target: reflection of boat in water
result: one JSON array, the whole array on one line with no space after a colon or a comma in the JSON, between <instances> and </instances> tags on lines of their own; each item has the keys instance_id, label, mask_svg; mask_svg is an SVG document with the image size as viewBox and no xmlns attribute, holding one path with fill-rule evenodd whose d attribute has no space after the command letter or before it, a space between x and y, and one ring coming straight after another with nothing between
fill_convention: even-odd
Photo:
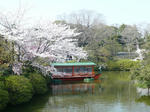
<instances>
[{"instance_id":1,"label":"reflection of boat in water","mask_svg":"<svg viewBox=\"0 0 150 112\"><path fill-rule=\"evenodd\" d=\"M90 78L97 79L99 78L101 74L99 73L100 74L96 74L94 71L94 67L96 64L92 62L77 62L75 63L52 63L51 66L53 66L55 68L56 72L52 73L51 78L54 80L72 81L83 80L86 78Z\"/></svg>"},{"instance_id":2,"label":"reflection of boat in water","mask_svg":"<svg viewBox=\"0 0 150 112\"><path fill-rule=\"evenodd\" d=\"M98 87L96 83L75 83L73 84L65 84L55 85L51 85L52 90L52 94L55 95L64 95L67 94L65 95L72 94L78 94L87 93L91 93L91 94L95 92L96 87Z\"/></svg>"}]
</instances>

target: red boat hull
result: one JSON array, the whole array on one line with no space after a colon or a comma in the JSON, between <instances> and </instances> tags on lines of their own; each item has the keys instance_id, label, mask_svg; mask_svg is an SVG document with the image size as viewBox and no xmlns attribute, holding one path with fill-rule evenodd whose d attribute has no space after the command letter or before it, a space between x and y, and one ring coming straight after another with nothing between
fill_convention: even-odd
<instances>
[{"instance_id":1,"label":"red boat hull","mask_svg":"<svg viewBox=\"0 0 150 112\"><path fill-rule=\"evenodd\" d=\"M56 80L69 81L81 81L85 79L86 78L94 78L96 80L102 75L100 74L96 75L95 75L91 77L58 77L60 78L56 77L58 78L55 77L54 79L54 77L51 79Z\"/></svg>"}]
</instances>

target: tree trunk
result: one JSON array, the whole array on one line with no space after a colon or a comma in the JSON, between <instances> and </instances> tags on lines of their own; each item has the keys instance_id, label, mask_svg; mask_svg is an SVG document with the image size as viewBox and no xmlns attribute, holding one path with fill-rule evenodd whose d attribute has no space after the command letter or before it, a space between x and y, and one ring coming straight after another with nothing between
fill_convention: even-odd
<instances>
[{"instance_id":1,"label":"tree trunk","mask_svg":"<svg viewBox=\"0 0 150 112\"><path fill-rule=\"evenodd\" d=\"M19 45L18 46L18 55L17 58L19 63L21 61L20 57L21 53L21 49Z\"/></svg>"},{"instance_id":2,"label":"tree trunk","mask_svg":"<svg viewBox=\"0 0 150 112\"><path fill-rule=\"evenodd\" d=\"M14 57L15 50L14 49L14 42L12 42L12 46L11 59L11 63L13 64L15 58Z\"/></svg>"},{"instance_id":3,"label":"tree trunk","mask_svg":"<svg viewBox=\"0 0 150 112\"><path fill-rule=\"evenodd\" d=\"M11 45L11 55L10 53L11 58L10 65L11 71L13 71L13 68L14 64L13 66L15 58L14 57L15 50L14 49L14 42L12 42ZM14 72L11 73L14 74Z\"/></svg>"}]
</instances>

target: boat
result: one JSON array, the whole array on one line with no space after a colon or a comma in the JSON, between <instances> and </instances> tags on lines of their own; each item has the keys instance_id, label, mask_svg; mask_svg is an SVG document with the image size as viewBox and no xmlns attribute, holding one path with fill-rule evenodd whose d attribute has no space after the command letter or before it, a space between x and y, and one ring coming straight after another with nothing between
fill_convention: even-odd
<instances>
[{"instance_id":1,"label":"boat","mask_svg":"<svg viewBox=\"0 0 150 112\"><path fill-rule=\"evenodd\" d=\"M101 74L101 73L96 74L94 70L94 68L96 65L95 63L91 62L75 62L73 63L53 63L52 62L51 67L54 67L55 69L55 73L54 71L51 75L52 80L56 80L57 82L62 81L76 81L87 80L87 78L93 79L95 80L99 78Z\"/></svg>"}]
</instances>

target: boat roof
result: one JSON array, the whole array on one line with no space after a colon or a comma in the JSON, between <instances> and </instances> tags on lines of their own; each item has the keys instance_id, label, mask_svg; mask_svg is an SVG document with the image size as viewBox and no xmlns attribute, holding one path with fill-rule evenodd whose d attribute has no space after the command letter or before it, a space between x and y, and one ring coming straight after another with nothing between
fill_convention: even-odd
<instances>
[{"instance_id":1,"label":"boat roof","mask_svg":"<svg viewBox=\"0 0 150 112\"><path fill-rule=\"evenodd\" d=\"M50 65L55 66L86 66L97 65L95 63L91 62L75 62L71 63L53 63Z\"/></svg>"}]
</instances>

